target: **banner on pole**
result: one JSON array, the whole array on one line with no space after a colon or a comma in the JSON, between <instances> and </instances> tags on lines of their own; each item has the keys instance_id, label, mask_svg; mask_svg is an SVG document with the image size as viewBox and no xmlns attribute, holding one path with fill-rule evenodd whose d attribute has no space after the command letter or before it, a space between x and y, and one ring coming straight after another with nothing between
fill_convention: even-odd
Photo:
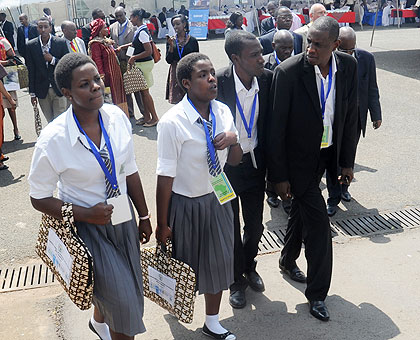
<instances>
[{"instance_id":1,"label":"banner on pole","mask_svg":"<svg viewBox=\"0 0 420 340\"><path fill-rule=\"evenodd\" d=\"M208 28L209 10L210 0L190 0L189 12L189 16L190 34L196 38L201 40L203 39L207 39Z\"/></svg>"}]
</instances>

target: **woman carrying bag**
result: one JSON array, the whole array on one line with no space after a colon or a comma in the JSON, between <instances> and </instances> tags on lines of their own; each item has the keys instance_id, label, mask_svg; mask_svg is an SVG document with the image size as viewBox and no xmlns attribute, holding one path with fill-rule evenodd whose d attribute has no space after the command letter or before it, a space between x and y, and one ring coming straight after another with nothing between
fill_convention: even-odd
<instances>
[{"instance_id":1,"label":"woman carrying bag","mask_svg":"<svg viewBox=\"0 0 420 340\"><path fill-rule=\"evenodd\" d=\"M57 219L62 219L61 209L64 203L71 203L78 234L89 250L93 259L94 287L93 295L94 313L89 323L89 328L103 340L114 340L133 339L136 334L145 332L143 321L143 292L139 242L147 243L152 233L149 214L135 160L130 121L118 107L103 103L104 84L92 59L80 53L66 54L58 63L55 70L55 79L62 92L71 103L69 109L44 128L35 146L29 177L31 202L35 209ZM139 216L139 222L137 226L132 203ZM52 195L58 186L57 199Z\"/></svg>"}]
</instances>

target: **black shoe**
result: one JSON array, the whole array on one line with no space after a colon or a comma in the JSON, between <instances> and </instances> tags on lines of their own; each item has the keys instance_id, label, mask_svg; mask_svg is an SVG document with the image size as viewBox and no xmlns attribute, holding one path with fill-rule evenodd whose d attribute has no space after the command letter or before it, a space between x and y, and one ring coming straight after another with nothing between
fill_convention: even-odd
<instances>
[{"instance_id":1,"label":"black shoe","mask_svg":"<svg viewBox=\"0 0 420 340\"><path fill-rule=\"evenodd\" d=\"M209 330L205 323L202 329L202 333L207 336L214 338L212 339L217 339L224 340L222 339L231 340L235 340L236 338L236 336L229 331L228 331L225 333L221 334L217 334Z\"/></svg>"},{"instance_id":2,"label":"black shoe","mask_svg":"<svg viewBox=\"0 0 420 340\"><path fill-rule=\"evenodd\" d=\"M286 214L289 215L291 210L291 201L290 199L288 200L282 201L282 206Z\"/></svg>"},{"instance_id":3,"label":"black shoe","mask_svg":"<svg viewBox=\"0 0 420 340\"><path fill-rule=\"evenodd\" d=\"M350 202L352 197L351 198L351 194L347 191L345 193L344 191L341 195L341 199L345 201L346 202Z\"/></svg>"},{"instance_id":4,"label":"black shoe","mask_svg":"<svg viewBox=\"0 0 420 340\"><path fill-rule=\"evenodd\" d=\"M246 305L246 303L245 290L240 289L242 290L232 290L230 291L229 302L232 307L236 309L241 309L245 307Z\"/></svg>"},{"instance_id":5,"label":"black shoe","mask_svg":"<svg viewBox=\"0 0 420 340\"><path fill-rule=\"evenodd\" d=\"M276 197L268 197L266 201L267 201L268 205L273 208L277 208L279 206L280 202L280 200Z\"/></svg>"},{"instance_id":6,"label":"black shoe","mask_svg":"<svg viewBox=\"0 0 420 340\"><path fill-rule=\"evenodd\" d=\"M328 321L330 317L329 313L324 301L309 301L310 309L310 314L316 318L322 321Z\"/></svg>"},{"instance_id":7,"label":"black shoe","mask_svg":"<svg viewBox=\"0 0 420 340\"><path fill-rule=\"evenodd\" d=\"M306 277L305 275L299 268L295 263L295 266L293 268L289 269L286 268L282 262L283 262L282 259L280 259L279 264L279 268L289 276L291 280L302 283L306 283Z\"/></svg>"},{"instance_id":8,"label":"black shoe","mask_svg":"<svg viewBox=\"0 0 420 340\"><path fill-rule=\"evenodd\" d=\"M337 206L335 205L331 205L327 204L327 213L329 217L331 217L335 215L337 211Z\"/></svg>"},{"instance_id":9,"label":"black shoe","mask_svg":"<svg viewBox=\"0 0 420 340\"><path fill-rule=\"evenodd\" d=\"M248 281L250 287L255 291L259 292L263 292L265 289L264 283L262 279L259 274L255 271L251 271L247 273L245 273L245 276Z\"/></svg>"}]
</instances>

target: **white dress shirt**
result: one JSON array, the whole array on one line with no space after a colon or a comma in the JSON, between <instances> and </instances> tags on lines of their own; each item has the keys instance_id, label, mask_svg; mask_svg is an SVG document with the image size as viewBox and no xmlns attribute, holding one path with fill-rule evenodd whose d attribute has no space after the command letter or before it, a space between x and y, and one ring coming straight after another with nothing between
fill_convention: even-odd
<instances>
[{"instance_id":1,"label":"white dress shirt","mask_svg":"<svg viewBox=\"0 0 420 340\"><path fill-rule=\"evenodd\" d=\"M213 192L213 190L209 180L210 176L207 160L207 143L203 125L197 121L201 116L192 106L185 95L182 101L166 112L160 120L157 127L158 135L158 148L157 175L170 177L174 178L172 191L181 195L189 197L198 197ZM237 133L230 109L223 103L213 100L211 106L215 116L216 122L216 127L215 136L223 132L231 131ZM216 150L222 170L226 162L229 148L222 150Z\"/></svg>"},{"instance_id":2,"label":"white dress shirt","mask_svg":"<svg viewBox=\"0 0 420 340\"><path fill-rule=\"evenodd\" d=\"M76 51L73 50L71 46L71 41L66 38L65 38L68 49L70 53L82 53L86 55L87 54L85 45L82 39L81 39L77 37L74 39L73 40L73 44L75 47Z\"/></svg>"},{"instance_id":3,"label":"white dress shirt","mask_svg":"<svg viewBox=\"0 0 420 340\"><path fill-rule=\"evenodd\" d=\"M235 104L236 110L235 124L239 135L239 140L244 154L249 152L254 149L258 146L257 129L257 124L259 112L259 100L258 96L259 88L258 82L256 77L253 78L251 89L247 90L239 78L236 73L235 67L233 67L234 80L235 86L235 90L243 110L244 115L246 119L247 124L249 125L253 103L255 95L257 95L255 116L253 125L251 133L251 138L248 138L248 133L246 130L237 105Z\"/></svg>"},{"instance_id":4,"label":"white dress shirt","mask_svg":"<svg viewBox=\"0 0 420 340\"><path fill-rule=\"evenodd\" d=\"M49 38L48 43L44 45L42 41L41 34L39 37L40 44L41 46L41 50L42 54L49 53L50 53L51 45L51 39L52 35L50 33ZM56 59L53 55L51 62L50 63L51 65L55 65L56 61ZM46 62L46 66L48 69L48 66L49 62Z\"/></svg>"},{"instance_id":5,"label":"white dress shirt","mask_svg":"<svg viewBox=\"0 0 420 340\"><path fill-rule=\"evenodd\" d=\"M55 119L43 129L36 143L28 179L30 186L30 196L36 199L52 197L58 185L58 198L66 202L73 203L85 207L91 207L106 200L106 185L104 172L93 154L85 137L79 130L73 116L72 106ZM121 194L127 194L126 177L137 172L132 139L132 127L125 114L117 106L105 104L100 110L105 128L109 136L114 156L117 179ZM105 142L102 134L100 149L104 148Z\"/></svg>"},{"instance_id":6,"label":"white dress shirt","mask_svg":"<svg viewBox=\"0 0 420 340\"><path fill-rule=\"evenodd\" d=\"M336 90L336 73L337 69L335 57L334 53L332 53L331 61L332 63L332 83L330 92L325 104L325 110L323 122L324 126L330 126L330 131L328 141L328 147L332 145L333 130L332 129L334 121L335 106ZM318 94L320 101L321 108L322 107L321 100L321 81L322 79L324 90L324 97L327 96L329 79L329 74L324 79L319 68L316 64L314 67L315 71Z\"/></svg>"}]
</instances>

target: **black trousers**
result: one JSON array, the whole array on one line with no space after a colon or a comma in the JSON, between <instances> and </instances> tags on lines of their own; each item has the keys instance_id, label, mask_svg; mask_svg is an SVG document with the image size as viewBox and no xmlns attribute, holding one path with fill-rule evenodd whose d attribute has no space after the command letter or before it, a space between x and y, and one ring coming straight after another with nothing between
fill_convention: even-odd
<instances>
[{"instance_id":1,"label":"black trousers","mask_svg":"<svg viewBox=\"0 0 420 340\"><path fill-rule=\"evenodd\" d=\"M242 162L236 167L232 167L224 168L237 196L232 202L232 207L234 215L234 272L235 282L230 289L237 289L243 280L243 273L255 270L256 264L255 258L258 252L258 247L264 228L262 223L263 215L265 180L265 169L254 169L249 152L243 156ZM241 205L242 215L244 221L243 234L241 238L241 231L239 209L239 205ZM256 151L256 159L260 155Z\"/></svg>"},{"instance_id":2,"label":"black trousers","mask_svg":"<svg viewBox=\"0 0 420 340\"><path fill-rule=\"evenodd\" d=\"M307 274L307 287L305 293L306 298L311 301L318 300L324 301L326 297L330 286L332 271L332 239L329 219L327 214L325 202L319 187L320 180L326 168L329 167L332 157L332 148L321 150L321 154L318 172L311 183L303 194L294 196L289 217L285 240L285 245L282 251L281 255L283 263L287 268L293 267L300 254L303 239L305 246L305 256L307 260L308 267Z\"/></svg>"}]
</instances>

